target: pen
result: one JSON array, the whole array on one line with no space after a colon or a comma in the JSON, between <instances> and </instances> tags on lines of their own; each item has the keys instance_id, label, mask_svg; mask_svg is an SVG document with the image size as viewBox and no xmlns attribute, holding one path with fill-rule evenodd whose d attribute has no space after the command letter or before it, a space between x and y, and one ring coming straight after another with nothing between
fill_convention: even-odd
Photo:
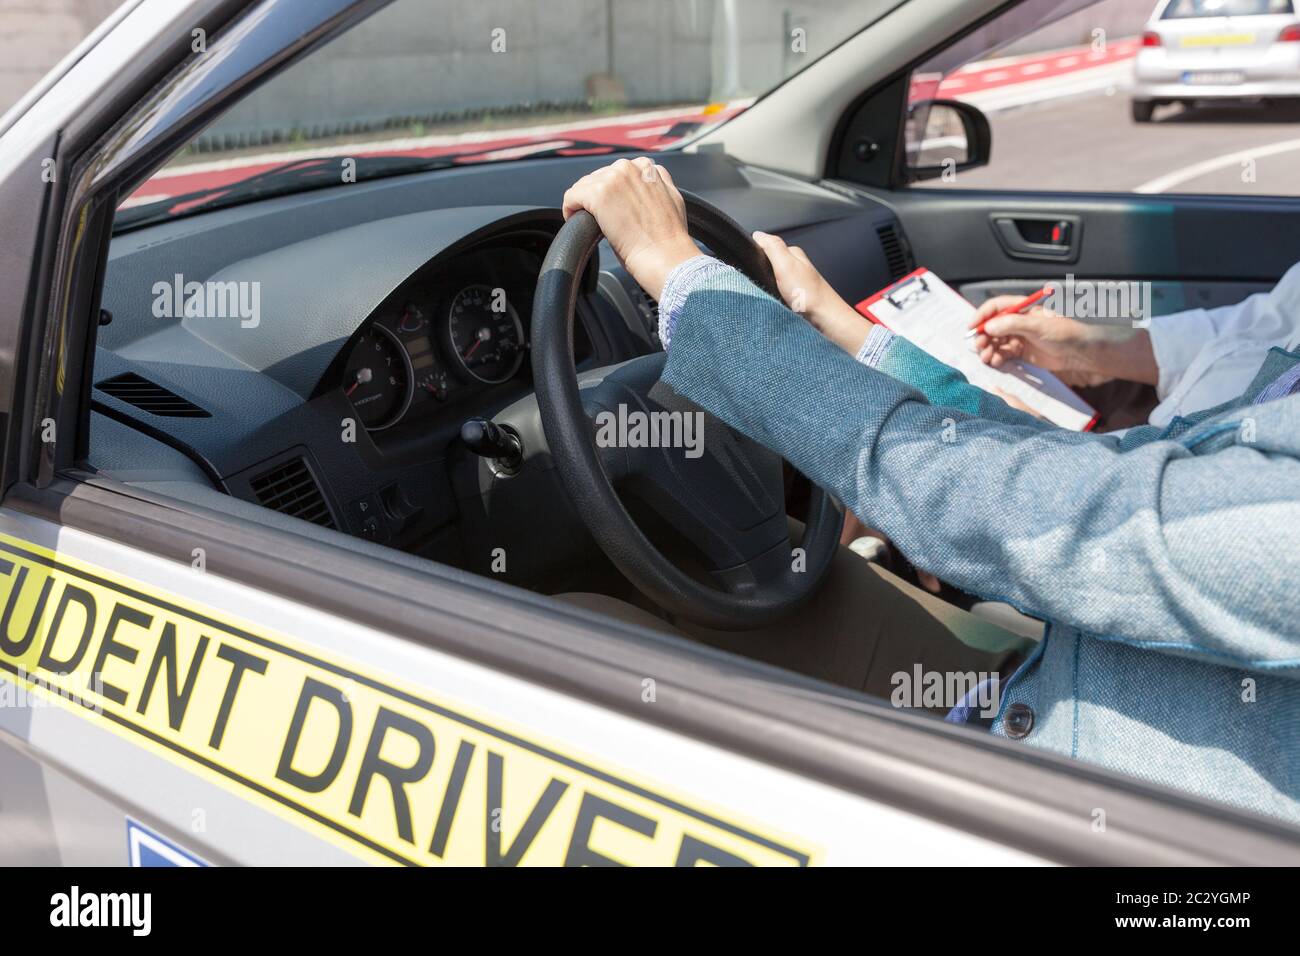
<instances>
[{"instance_id":1,"label":"pen","mask_svg":"<svg viewBox=\"0 0 1300 956\"><path fill-rule=\"evenodd\" d=\"M986 318L966 333L965 338L969 339L983 332L986 324L996 318L1021 312L1037 303L1050 294L1050 287L1044 287L1021 301Z\"/></svg>"}]
</instances>

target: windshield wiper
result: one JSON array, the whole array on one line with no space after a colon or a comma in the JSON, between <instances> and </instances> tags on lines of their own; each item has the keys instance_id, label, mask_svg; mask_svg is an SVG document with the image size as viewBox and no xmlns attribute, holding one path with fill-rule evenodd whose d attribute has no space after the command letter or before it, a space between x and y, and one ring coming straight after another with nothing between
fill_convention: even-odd
<instances>
[{"instance_id":1,"label":"windshield wiper","mask_svg":"<svg viewBox=\"0 0 1300 956\"><path fill-rule=\"evenodd\" d=\"M345 155L302 159L281 165L233 182L167 197L119 211L114 222L114 232L251 201L344 184L340 174ZM493 147L429 157L389 156L355 156L355 181L367 181L392 176L513 159L526 159L645 151L632 146L581 140L565 140L561 145L536 144L544 148L528 151L529 143L508 147Z\"/></svg>"}]
</instances>

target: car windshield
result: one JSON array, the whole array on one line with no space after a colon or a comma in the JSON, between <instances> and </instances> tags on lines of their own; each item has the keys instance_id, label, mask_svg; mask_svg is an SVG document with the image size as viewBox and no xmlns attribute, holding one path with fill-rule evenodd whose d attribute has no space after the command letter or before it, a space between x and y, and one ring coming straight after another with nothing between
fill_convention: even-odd
<instances>
[{"instance_id":1,"label":"car windshield","mask_svg":"<svg viewBox=\"0 0 1300 956\"><path fill-rule=\"evenodd\" d=\"M1183 19L1238 16L1285 15L1293 12L1292 0L1174 0L1163 13L1162 19Z\"/></svg>"},{"instance_id":2,"label":"car windshield","mask_svg":"<svg viewBox=\"0 0 1300 956\"><path fill-rule=\"evenodd\" d=\"M730 118L857 32L892 5L890 0L558 0L542 4L525 0L398 0L262 86L197 137L120 205L117 228L303 189L446 166L548 157L666 149Z\"/></svg>"}]
</instances>

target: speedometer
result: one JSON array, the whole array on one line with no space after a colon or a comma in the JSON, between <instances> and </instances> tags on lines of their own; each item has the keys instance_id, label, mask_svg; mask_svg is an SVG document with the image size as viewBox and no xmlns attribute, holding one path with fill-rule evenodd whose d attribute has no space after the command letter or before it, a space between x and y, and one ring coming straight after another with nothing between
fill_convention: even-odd
<instances>
[{"instance_id":1,"label":"speedometer","mask_svg":"<svg viewBox=\"0 0 1300 956\"><path fill-rule=\"evenodd\" d=\"M357 341L350 352L344 371L343 387L365 428L370 431L379 431L397 423L407 411L413 395L414 376L409 356L397 337L385 327L373 323Z\"/></svg>"},{"instance_id":2,"label":"speedometer","mask_svg":"<svg viewBox=\"0 0 1300 956\"><path fill-rule=\"evenodd\" d=\"M474 380L490 384L505 382L515 375L523 361L525 349L523 328L515 309L508 301L505 290L484 285L470 285L458 292L450 305L447 332L450 349L462 371Z\"/></svg>"}]
</instances>

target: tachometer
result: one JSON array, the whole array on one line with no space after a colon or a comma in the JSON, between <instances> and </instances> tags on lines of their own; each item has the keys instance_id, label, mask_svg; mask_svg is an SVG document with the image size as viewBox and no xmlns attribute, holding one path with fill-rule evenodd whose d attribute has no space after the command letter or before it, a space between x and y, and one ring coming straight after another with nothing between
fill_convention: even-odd
<instances>
[{"instance_id":1,"label":"tachometer","mask_svg":"<svg viewBox=\"0 0 1300 956\"><path fill-rule=\"evenodd\" d=\"M523 361L525 349L523 328L517 313L508 301L504 290L484 285L471 285L461 290L452 301L449 312L448 331L449 347L462 371L472 378L490 384L505 382L515 375Z\"/></svg>"},{"instance_id":2,"label":"tachometer","mask_svg":"<svg viewBox=\"0 0 1300 956\"><path fill-rule=\"evenodd\" d=\"M345 367L342 386L366 429L376 432L396 424L406 412L411 402L414 386L414 375L408 353L394 334L382 326L372 323L352 348Z\"/></svg>"}]
</instances>

